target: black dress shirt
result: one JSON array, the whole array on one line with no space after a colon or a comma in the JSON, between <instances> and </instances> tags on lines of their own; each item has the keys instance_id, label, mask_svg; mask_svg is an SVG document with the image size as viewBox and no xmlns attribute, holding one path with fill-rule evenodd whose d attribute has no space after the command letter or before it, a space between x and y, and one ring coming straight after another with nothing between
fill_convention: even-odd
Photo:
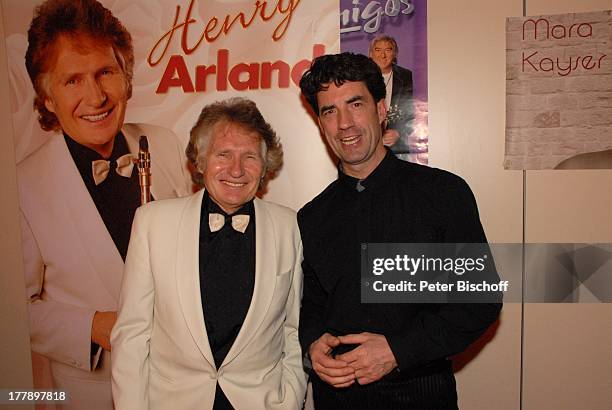
<instances>
[{"instance_id":1,"label":"black dress shirt","mask_svg":"<svg viewBox=\"0 0 612 410\"><path fill-rule=\"evenodd\" d=\"M207 335L217 368L219 368L233 344L241 328L249 308L253 294L255 277L255 215L253 201L249 202L232 215L243 214L251 216L245 233L237 232L231 225L231 215L227 215L206 193L202 202L199 247L200 291ZM213 410L233 409L217 383ZM208 223L209 213L218 213L225 216L226 222L218 232L211 232Z\"/></svg>"},{"instance_id":2,"label":"black dress shirt","mask_svg":"<svg viewBox=\"0 0 612 410\"><path fill-rule=\"evenodd\" d=\"M364 180L360 181L343 173L320 194L299 211L298 220L303 242L304 260L303 264L304 286L299 332L303 351L307 352L310 344L326 332L336 335L365 332L371 332L385 335L394 354L402 374L419 374L427 366L438 365L449 356L461 351L478 338L497 318L501 304L458 305L410 304L361 304L360 299L360 244L369 242L410 243L486 242L473 195L467 184L460 177L445 171L398 160L389 150L380 165ZM383 378L393 377L393 373Z\"/></svg>"},{"instance_id":3,"label":"black dress shirt","mask_svg":"<svg viewBox=\"0 0 612 410\"><path fill-rule=\"evenodd\" d=\"M112 152L109 158L110 168L107 178L100 185L95 185L92 172L92 161L104 159L99 153L74 141L70 136L64 134L66 144L87 189L105 225L123 260L125 261L131 230L132 223L136 209L140 206L140 189L136 167L135 166L129 179L116 173L116 159L130 152L124 136L121 132L115 138Z\"/></svg>"}]
</instances>

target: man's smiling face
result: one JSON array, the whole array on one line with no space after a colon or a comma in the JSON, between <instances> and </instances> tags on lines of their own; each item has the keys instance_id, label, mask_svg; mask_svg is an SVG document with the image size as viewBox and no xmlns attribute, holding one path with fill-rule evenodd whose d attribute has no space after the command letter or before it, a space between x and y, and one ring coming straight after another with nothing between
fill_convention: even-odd
<instances>
[{"instance_id":1,"label":"man's smiling face","mask_svg":"<svg viewBox=\"0 0 612 410\"><path fill-rule=\"evenodd\" d=\"M333 83L328 84L327 88L317 93L317 99L319 107L319 125L331 148L341 161L344 171L349 175L362 179L366 177L375 169L385 156L386 152L382 142L382 133L381 124L386 117L386 112L384 101L375 102L364 82L346 82L338 87Z\"/></svg>"},{"instance_id":2,"label":"man's smiling face","mask_svg":"<svg viewBox=\"0 0 612 410\"><path fill-rule=\"evenodd\" d=\"M214 125L211 131L210 140L207 147L202 172L204 179L204 185L210 196L226 213L232 214L249 201L254 198L264 171L263 147L264 143L258 133L247 129L240 125L223 120Z\"/></svg>"},{"instance_id":3,"label":"man's smiling face","mask_svg":"<svg viewBox=\"0 0 612 410\"><path fill-rule=\"evenodd\" d=\"M110 44L101 43L86 35L76 35L72 36L62 35L53 44L54 51L50 68L46 73L47 95L45 107L56 115L63 131L77 142L98 152L104 157L108 157L112 151L114 138L123 124L128 96L126 77Z\"/></svg>"}]
</instances>

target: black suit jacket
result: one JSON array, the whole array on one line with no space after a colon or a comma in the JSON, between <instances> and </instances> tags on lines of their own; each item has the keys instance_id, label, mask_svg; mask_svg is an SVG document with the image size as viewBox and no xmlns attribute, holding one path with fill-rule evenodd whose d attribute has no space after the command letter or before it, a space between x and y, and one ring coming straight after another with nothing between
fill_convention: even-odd
<instances>
[{"instance_id":1,"label":"black suit jacket","mask_svg":"<svg viewBox=\"0 0 612 410\"><path fill-rule=\"evenodd\" d=\"M413 84L411 71L393 63L392 70L393 74L392 91L389 116L388 127L397 130L400 135L399 139L390 149L395 153L409 153L408 137L413 131L414 110L413 99Z\"/></svg>"}]
</instances>

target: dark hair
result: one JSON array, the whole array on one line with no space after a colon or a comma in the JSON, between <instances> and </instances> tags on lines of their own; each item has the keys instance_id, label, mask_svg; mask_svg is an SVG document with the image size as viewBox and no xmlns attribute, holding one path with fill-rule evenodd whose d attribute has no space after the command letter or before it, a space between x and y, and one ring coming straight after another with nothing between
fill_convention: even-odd
<instances>
[{"instance_id":1,"label":"dark hair","mask_svg":"<svg viewBox=\"0 0 612 410\"><path fill-rule=\"evenodd\" d=\"M54 61L52 57L56 51L57 40L63 35L74 37L81 35L87 35L96 40L107 43L112 46L116 57L126 77L128 98L131 96L134 59L132 40L130 34L116 17L96 0L47 0L35 9L35 13L28 32L28 47L25 58L26 68L36 94L34 101L34 108L39 112L39 122L43 130L57 130L61 128L56 115L45 108L45 101L48 97L48 83L45 78L47 73L50 69L49 64Z\"/></svg>"},{"instance_id":2,"label":"dark hair","mask_svg":"<svg viewBox=\"0 0 612 410\"><path fill-rule=\"evenodd\" d=\"M386 89L381 71L377 64L367 56L345 52L340 54L323 55L315 59L310 68L302 77L300 81L300 86L302 93L318 117L319 115L319 109L317 99L317 93L326 90L329 84L333 82L337 87L347 82L363 82L372 96L375 102L378 102L386 97Z\"/></svg>"},{"instance_id":3,"label":"dark hair","mask_svg":"<svg viewBox=\"0 0 612 410\"><path fill-rule=\"evenodd\" d=\"M393 52L393 56L392 63L397 64L398 47L396 40L392 37L388 35L381 35L376 37L370 42L369 49L369 55L371 58L376 44L383 41L390 43L392 46Z\"/></svg>"},{"instance_id":4,"label":"dark hair","mask_svg":"<svg viewBox=\"0 0 612 410\"><path fill-rule=\"evenodd\" d=\"M282 146L276 134L270 125L265 120L254 102L248 99L239 97L216 102L205 106L202 110L196 123L190 133L190 138L186 152L192 174L192 179L195 185L201 188L204 184L201 168L205 166L205 159L213 127L218 123L224 121L242 126L249 131L256 132L264 143L262 148L266 149L262 152L265 169L263 179L260 184L260 188L268 178L272 177L282 166L283 156Z\"/></svg>"}]
</instances>

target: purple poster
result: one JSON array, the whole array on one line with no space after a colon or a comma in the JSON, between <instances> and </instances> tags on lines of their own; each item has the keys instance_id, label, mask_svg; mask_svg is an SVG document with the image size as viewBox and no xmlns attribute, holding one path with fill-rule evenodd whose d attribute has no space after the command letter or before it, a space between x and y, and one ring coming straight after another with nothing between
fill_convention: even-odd
<instances>
[{"instance_id":1,"label":"purple poster","mask_svg":"<svg viewBox=\"0 0 612 410\"><path fill-rule=\"evenodd\" d=\"M341 50L369 55L381 68L387 89L386 105L388 110L388 116L383 140L399 158L413 162L428 164L428 132L427 119L428 115L427 68L427 0L340 0L340 18Z\"/></svg>"}]
</instances>

